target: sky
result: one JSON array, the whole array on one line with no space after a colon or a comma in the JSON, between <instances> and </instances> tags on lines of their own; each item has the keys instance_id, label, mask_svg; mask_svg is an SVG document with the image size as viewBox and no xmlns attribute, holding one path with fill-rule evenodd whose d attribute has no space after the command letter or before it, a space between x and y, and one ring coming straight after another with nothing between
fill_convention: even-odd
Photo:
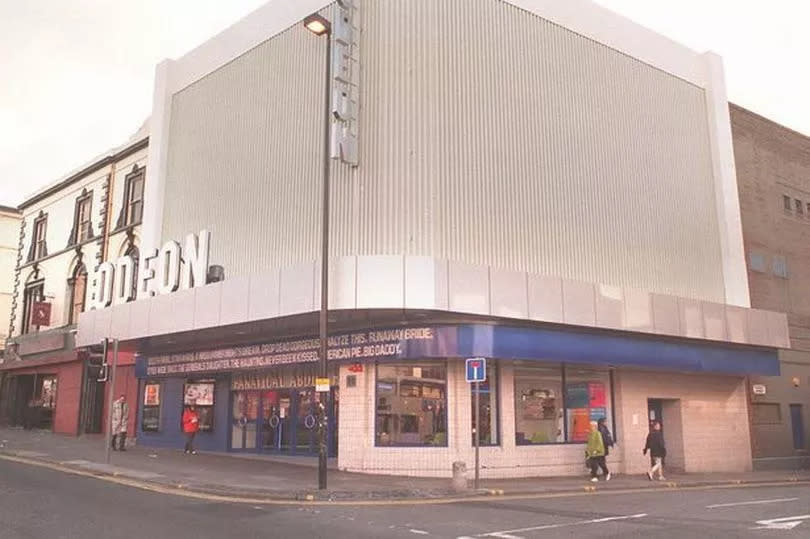
<instances>
[{"instance_id":1,"label":"sky","mask_svg":"<svg viewBox=\"0 0 810 539\"><path fill-rule=\"evenodd\" d=\"M62 177L103 152L126 141L150 114L155 64L165 58L177 58L266 2L262 0L61 0L0 0L0 205L16 205L34 191ZM678 0L596 0L600 4L697 51L713 50L724 57L729 100L810 136L810 54L810 32L805 31L810 17L810 3L806 0Z\"/></svg>"}]
</instances>

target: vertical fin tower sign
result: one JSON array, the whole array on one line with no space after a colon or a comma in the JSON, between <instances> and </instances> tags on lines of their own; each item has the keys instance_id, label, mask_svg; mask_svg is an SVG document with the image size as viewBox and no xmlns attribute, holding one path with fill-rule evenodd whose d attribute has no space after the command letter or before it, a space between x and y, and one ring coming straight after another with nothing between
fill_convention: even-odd
<instances>
[{"instance_id":1,"label":"vertical fin tower sign","mask_svg":"<svg viewBox=\"0 0 810 539\"><path fill-rule=\"evenodd\" d=\"M359 55L360 23L360 0L337 0L333 17L332 78L332 93L331 104L332 122L330 142L330 157L353 166L358 166L358 128L360 59Z\"/></svg>"}]
</instances>

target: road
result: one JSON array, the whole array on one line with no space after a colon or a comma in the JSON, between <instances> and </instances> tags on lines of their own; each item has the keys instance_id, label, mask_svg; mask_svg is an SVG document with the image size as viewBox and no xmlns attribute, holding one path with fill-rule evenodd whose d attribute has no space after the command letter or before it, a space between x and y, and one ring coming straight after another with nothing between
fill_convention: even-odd
<instances>
[{"instance_id":1,"label":"road","mask_svg":"<svg viewBox=\"0 0 810 539\"><path fill-rule=\"evenodd\" d=\"M176 538L183 539L276 537L281 538L381 538L445 538L478 537L498 539L564 537L658 537L723 537L810 537L810 485L772 487L605 494L557 498L490 498L484 502L382 506L293 506L217 503L151 492L91 478L0 460L0 535L3 539L76 538Z\"/></svg>"}]
</instances>

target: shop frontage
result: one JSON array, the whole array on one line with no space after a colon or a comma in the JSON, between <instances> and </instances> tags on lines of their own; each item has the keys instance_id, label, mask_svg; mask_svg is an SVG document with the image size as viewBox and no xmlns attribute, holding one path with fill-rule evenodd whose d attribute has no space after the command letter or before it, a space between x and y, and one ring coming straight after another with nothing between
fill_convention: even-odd
<instances>
[{"instance_id":1,"label":"shop frontage","mask_svg":"<svg viewBox=\"0 0 810 539\"><path fill-rule=\"evenodd\" d=\"M640 473L647 464L640 450L652 419L666 424L671 468L694 472L714 470L742 471L751 467L746 410L745 375L779 373L776 351L768 348L648 337L626 333L589 331L573 328L465 324L357 331L330 337L331 391L327 405L329 453L341 469L369 473L447 477L454 461L472 462L475 400L462 370L465 357L487 357L487 376L479 397L482 477L502 477L580 474L583 448L592 421L604 419L619 443L609 459L616 472ZM317 456L318 394L314 391L316 339L303 339L138 358L136 364L141 390L138 440L145 445L182 448L180 417L184 407L194 403L201 415L200 449L296 456Z\"/></svg>"}]
</instances>

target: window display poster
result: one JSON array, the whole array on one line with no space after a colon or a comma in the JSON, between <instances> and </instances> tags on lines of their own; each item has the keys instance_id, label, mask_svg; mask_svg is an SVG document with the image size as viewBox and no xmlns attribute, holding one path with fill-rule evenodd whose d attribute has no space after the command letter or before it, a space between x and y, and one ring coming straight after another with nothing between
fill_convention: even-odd
<instances>
[{"instance_id":1,"label":"window display poster","mask_svg":"<svg viewBox=\"0 0 810 539\"><path fill-rule=\"evenodd\" d=\"M567 384L566 397L568 409L588 408L590 403L589 394L589 383L571 383L573 384Z\"/></svg>"},{"instance_id":2,"label":"window display poster","mask_svg":"<svg viewBox=\"0 0 810 539\"><path fill-rule=\"evenodd\" d=\"M184 405L196 404L198 406L213 406L214 402L214 383L193 383L185 385Z\"/></svg>"},{"instance_id":3,"label":"window display poster","mask_svg":"<svg viewBox=\"0 0 810 539\"><path fill-rule=\"evenodd\" d=\"M160 406L160 384L146 384L144 392L144 406Z\"/></svg>"},{"instance_id":4,"label":"window display poster","mask_svg":"<svg viewBox=\"0 0 810 539\"><path fill-rule=\"evenodd\" d=\"M569 411L571 415L571 441L580 442L587 441L588 435L590 431L590 424L591 418L588 408L580 408L576 409L572 409Z\"/></svg>"},{"instance_id":5,"label":"window display poster","mask_svg":"<svg viewBox=\"0 0 810 539\"><path fill-rule=\"evenodd\" d=\"M590 421L598 421L599 419L606 418L607 416L606 408L602 407L590 408Z\"/></svg>"},{"instance_id":6,"label":"window display poster","mask_svg":"<svg viewBox=\"0 0 810 539\"><path fill-rule=\"evenodd\" d=\"M606 394L604 382L588 382L588 391L590 400L589 405L592 408L604 408L606 405Z\"/></svg>"}]
</instances>

